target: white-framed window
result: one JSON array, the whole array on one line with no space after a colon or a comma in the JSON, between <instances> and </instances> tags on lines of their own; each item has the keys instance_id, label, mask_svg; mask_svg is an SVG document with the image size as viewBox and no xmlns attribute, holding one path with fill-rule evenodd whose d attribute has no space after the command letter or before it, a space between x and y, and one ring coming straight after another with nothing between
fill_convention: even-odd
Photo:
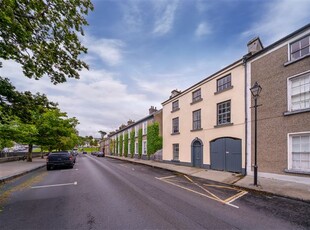
<instances>
[{"instance_id":1,"label":"white-framed window","mask_svg":"<svg viewBox=\"0 0 310 230\"><path fill-rule=\"evenodd\" d=\"M175 117L177 118L173 118L172 121L172 132L173 134L178 133L179 133L179 117Z\"/></svg>"},{"instance_id":2,"label":"white-framed window","mask_svg":"<svg viewBox=\"0 0 310 230\"><path fill-rule=\"evenodd\" d=\"M231 87L231 74L228 75L223 77L217 80L217 92L223 91L224 90L230 87Z\"/></svg>"},{"instance_id":3,"label":"white-framed window","mask_svg":"<svg viewBox=\"0 0 310 230\"><path fill-rule=\"evenodd\" d=\"M310 35L307 35L307 36L300 39L290 44L290 60L292 61L298 59L302 57L310 54Z\"/></svg>"},{"instance_id":4,"label":"white-framed window","mask_svg":"<svg viewBox=\"0 0 310 230\"><path fill-rule=\"evenodd\" d=\"M310 72L309 72L298 76L289 78L288 81L288 111L296 111L306 109L310 109Z\"/></svg>"},{"instance_id":5,"label":"white-framed window","mask_svg":"<svg viewBox=\"0 0 310 230\"><path fill-rule=\"evenodd\" d=\"M129 141L128 146L128 155L130 155L130 151L131 145Z\"/></svg>"},{"instance_id":6,"label":"white-framed window","mask_svg":"<svg viewBox=\"0 0 310 230\"><path fill-rule=\"evenodd\" d=\"M138 154L139 152L139 147L138 142L135 142L135 154Z\"/></svg>"},{"instance_id":7,"label":"white-framed window","mask_svg":"<svg viewBox=\"0 0 310 230\"><path fill-rule=\"evenodd\" d=\"M179 160L179 144L173 144L173 160Z\"/></svg>"},{"instance_id":8,"label":"white-framed window","mask_svg":"<svg viewBox=\"0 0 310 230\"><path fill-rule=\"evenodd\" d=\"M172 111L175 111L179 109L179 101L177 100L173 102L172 103Z\"/></svg>"},{"instance_id":9,"label":"white-framed window","mask_svg":"<svg viewBox=\"0 0 310 230\"><path fill-rule=\"evenodd\" d=\"M202 100L201 99L201 89L199 89L193 92L192 93L192 103L198 101Z\"/></svg>"},{"instance_id":10,"label":"white-framed window","mask_svg":"<svg viewBox=\"0 0 310 230\"><path fill-rule=\"evenodd\" d=\"M200 110L193 111L192 115L193 119L193 124L192 128L193 130L197 130L201 129L201 110L199 109Z\"/></svg>"},{"instance_id":11,"label":"white-framed window","mask_svg":"<svg viewBox=\"0 0 310 230\"><path fill-rule=\"evenodd\" d=\"M288 151L288 169L291 170L303 172L310 172L310 130L309 132L301 133L297 133L289 134L288 137L289 141L288 142L289 146Z\"/></svg>"},{"instance_id":12,"label":"white-framed window","mask_svg":"<svg viewBox=\"0 0 310 230\"><path fill-rule=\"evenodd\" d=\"M145 139L142 143L142 154L145 155L147 154L147 142Z\"/></svg>"},{"instance_id":13,"label":"white-framed window","mask_svg":"<svg viewBox=\"0 0 310 230\"><path fill-rule=\"evenodd\" d=\"M220 125L227 124L231 123L231 100L223 102L217 104L217 125Z\"/></svg>"},{"instance_id":14,"label":"white-framed window","mask_svg":"<svg viewBox=\"0 0 310 230\"><path fill-rule=\"evenodd\" d=\"M142 128L143 132L142 134L145 135L147 134L147 121L143 122L143 130Z\"/></svg>"}]
</instances>

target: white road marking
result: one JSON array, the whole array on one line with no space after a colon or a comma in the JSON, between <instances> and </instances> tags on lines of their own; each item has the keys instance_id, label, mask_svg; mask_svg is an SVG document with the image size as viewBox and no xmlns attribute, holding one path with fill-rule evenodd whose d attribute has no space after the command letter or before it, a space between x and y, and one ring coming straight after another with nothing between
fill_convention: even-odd
<instances>
[{"instance_id":1,"label":"white road marking","mask_svg":"<svg viewBox=\"0 0 310 230\"><path fill-rule=\"evenodd\" d=\"M173 175L172 176L160 177L162 178L154 177L157 179L162 180L170 178L177 177Z\"/></svg>"},{"instance_id":2,"label":"white road marking","mask_svg":"<svg viewBox=\"0 0 310 230\"><path fill-rule=\"evenodd\" d=\"M61 184L47 185L39 186L35 186L31 187L32 189L43 188L55 187L66 186L73 185L77 185L77 184L76 180L74 183L69 183Z\"/></svg>"}]
</instances>

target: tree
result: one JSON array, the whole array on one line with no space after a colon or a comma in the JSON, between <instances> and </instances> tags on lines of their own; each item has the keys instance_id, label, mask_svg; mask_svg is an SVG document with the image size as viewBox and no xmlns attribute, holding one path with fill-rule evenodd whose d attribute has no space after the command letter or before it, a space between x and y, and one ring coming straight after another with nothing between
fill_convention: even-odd
<instances>
[{"instance_id":1,"label":"tree","mask_svg":"<svg viewBox=\"0 0 310 230\"><path fill-rule=\"evenodd\" d=\"M47 95L36 93L38 94L33 94L29 91L23 92L18 92L8 79L0 78L0 114L1 112L0 124L4 125L7 124L11 125L11 127L6 127L7 131L10 135L5 134L0 136L0 140L8 140L8 135L11 141L13 140L24 144L28 144L28 152L27 161L32 161L32 147L35 142L37 137L36 122L39 120L40 116L48 110L52 110L57 108L57 104L49 101L46 96ZM6 126L2 126L3 129Z\"/></svg>"},{"instance_id":2,"label":"tree","mask_svg":"<svg viewBox=\"0 0 310 230\"><path fill-rule=\"evenodd\" d=\"M24 75L30 78L40 79L44 74L50 77L52 83L56 84L61 83L66 81L66 77L79 79L79 71L84 68L88 69L87 64L79 59L79 55L87 52L87 49L83 46L79 40L78 35L84 35L83 26L89 25L84 17L89 13L89 10L93 10L93 6L90 0L13 0L2 0L0 6L0 58L7 60L13 60L22 65Z\"/></svg>"},{"instance_id":3,"label":"tree","mask_svg":"<svg viewBox=\"0 0 310 230\"><path fill-rule=\"evenodd\" d=\"M111 155L114 155L115 153L115 142L112 138L110 141L110 145L109 148L110 146L110 151Z\"/></svg>"},{"instance_id":4,"label":"tree","mask_svg":"<svg viewBox=\"0 0 310 230\"><path fill-rule=\"evenodd\" d=\"M133 129L130 134L130 150L131 158L135 157L134 156L135 144L135 132Z\"/></svg>"},{"instance_id":5,"label":"tree","mask_svg":"<svg viewBox=\"0 0 310 230\"><path fill-rule=\"evenodd\" d=\"M119 139L117 135L116 139L115 150L115 155L118 156L119 154Z\"/></svg>"},{"instance_id":6,"label":"tree","mask_svg":"<svg viewBox=\"0 0 310 230\"><path fill-rule=\"evenodd\" d=\"M124 138L124 156L127 157L128 155L128 133L125 133Z\"/></svg>"},{"instance_id":7,"label":"tree","mask_svg":"<svg viewBox=\"0 0 310 230\"><path fill-rule=\"evenodd\" d=\"M75 128L78 123L77 118L67 118L67 114L60 111L60 110L55 109L45 112L40 118L37 123L38 135L36 143L44 147L47 147L50 152L54 149L61 150L65 150L72 149L78 142L77 132Z\"/></svg>"},{"instance_id":8,"label":"tree","mask_svg":"<svg viewBox=\"0 0 310 230\"><path fill-rule=\"evenodd\" d=\"M120 152L120 156L124 155L123 154L123 134L121 134L120 136L119 143L120 141L119 145L120 147L119 146Z\"/></svg>"},{"instance_id":9,"label":"tree","mask_svg":"<svg viewBox=\"0 0 310 230\"><path fill-rule=\"evenodd\" d=\"M139 129L138 132L138 150L139 158L143 157L142 156L142 137L143 139L142 134L142 129Z\"/></svg>"},{"instance_id":10,"label":"tree","mask_svg":"<svg viewBox=\"0 0 310 230\"><path fill-rule=\"evenodd\" d=\"M163 137L159 136L159 124L156 122L147 127L147 152L148 158L158 150L162 148L162 138Z\"/></svg>"}]
</instances>

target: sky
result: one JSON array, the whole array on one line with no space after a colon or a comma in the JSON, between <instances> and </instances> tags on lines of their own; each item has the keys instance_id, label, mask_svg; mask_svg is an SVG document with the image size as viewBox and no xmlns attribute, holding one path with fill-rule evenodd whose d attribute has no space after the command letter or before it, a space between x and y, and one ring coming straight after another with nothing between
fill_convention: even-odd
<instances>
[{"instance_id":1,"label":"sky","mask_svg":"<svg viewBox=\"0 0 310 230\"><path fill-rule=\"evenodd\" d=\"M237 60L247 53L247 42L258 35L265 47L309 23L310 23L310 0L92 0L95 8L87 17L89 26L84 28L85 36L80 38L82 42L88 49L88 53L81 57L90 67L89 71L85 70L80 72L80 79L70 79L65 83L54 86L46 76L39 80L29 79L23 76L20 66L12 61L3 61L1 76L9 78L17 90L45 93L51 102L58 102L61 110L67 113L69 117L76 117L80 123L77 128L81 136L89 136L100 137L99 130L107 132L114 131L122 124L126 124L129 119L136 121L148 115L148 109L152 106L162 109L161 103L169 98L172 90L177 89L182 91Z\"/></svg>"}]
</instances>

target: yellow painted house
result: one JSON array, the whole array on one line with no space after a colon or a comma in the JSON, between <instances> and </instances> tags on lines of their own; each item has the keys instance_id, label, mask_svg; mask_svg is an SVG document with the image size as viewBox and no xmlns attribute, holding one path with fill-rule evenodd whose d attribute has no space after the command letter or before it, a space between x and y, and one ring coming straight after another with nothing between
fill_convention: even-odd
<instances>
[{"instance_id":1,"label":"yellow painted house","mask_svg":"<svg viewBox=\"0 0 310 230\"><path fill-rule=\"evenodd\" d=\"M178 164L210 169L241 173L245 174L246 165L245 120L245 67L242 59L241 59L224 68L194 85L183 91L173 90L170 98L162 103L163 109L163 161Z\"/></svg>"}]
</instances>

